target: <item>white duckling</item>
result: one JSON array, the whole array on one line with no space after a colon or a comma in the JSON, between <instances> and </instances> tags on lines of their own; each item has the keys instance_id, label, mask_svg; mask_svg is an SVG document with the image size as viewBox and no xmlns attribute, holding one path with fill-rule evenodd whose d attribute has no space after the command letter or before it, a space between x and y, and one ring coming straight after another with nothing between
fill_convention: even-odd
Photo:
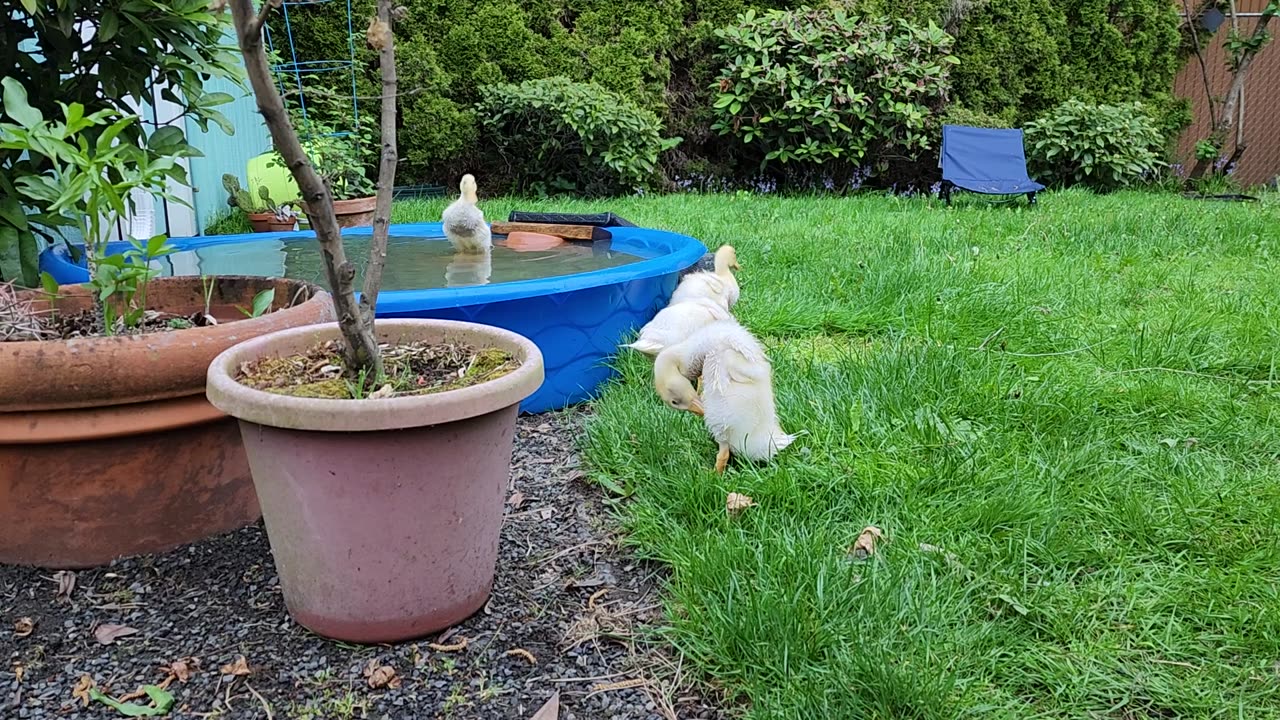
<instances>
[{"instance_id":1,"label":"white duckling","mask_svg":"<svg viewBox=\"0 0 1280 720\"><path fill-rule=\"evenodd\" d=\"M651 356L656 356L665 348L683 341L705 326L713 322L732 319L732 316L720 301L704 297L694 297L684 302L669 305L658 313L651 321L642 327L636 341L625 346Z\"/></svg>"},{"instance_id":2,"label":"white duckling","mask_svg":"<svg viewBox=\"0 0 1280 720\"><path fill-rule=\"evenodd\" d=\"M690 411L702 416L709 432L719 445L715 468L718 473L723 473L732 452L755 461L768 460L790 445L797 437L783 431L778 423L773 392L771 365L761 344L749 331L732 319L709 324L684 341L663 350L655 359L654 376L655 388L665 403L676 409ZM700 376L704 379L704 390L700 399L689 379Z\"/></svg>"},{"instance_id":3,"label":"white duckling","mask_svg":"<svg viewBox=\"0 0 1280 720\"><path fill-rule=\"evenodd\" d=\"M695 297L704 297L714 299L722 303L726 309L731 309L739 299L740 291L734 272L740 270L735 249L729 245L723 245L715 253L715 271L704 271L692 273L683 278L672 295L669 305L677 304Z\"/></svg>"},{"instance_id":4,"label":"white duckling","mask_svg":"<svg viewBox=\"0 0 1280 720\"><path fill-rule=\"evenodd\" d=\"M477 205L477 185L473 175L467 174L462 177L460 184L461 197L446 208L442 215L443 231L456 250L465 253L478 253L487 252L492 246L491 230L485 221L483 213Z\"/></svg>"}]
</instances>

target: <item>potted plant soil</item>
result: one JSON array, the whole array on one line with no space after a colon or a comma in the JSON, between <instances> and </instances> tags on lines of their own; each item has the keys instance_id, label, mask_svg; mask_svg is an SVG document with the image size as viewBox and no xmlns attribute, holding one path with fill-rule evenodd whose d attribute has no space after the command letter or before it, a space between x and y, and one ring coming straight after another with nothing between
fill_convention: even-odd
<instances>
[{"instance_id":1,"label":"potted plant soil","mask_svg":"<svg viewBox=\"0 0 1280 720\"><path fill-rule=\"evenodd\" d=\"M78 104L64 105L64 119L47 120L27 104L25 90L10 78L3 79L6 121L0 122L0 146L30 148L43 159L44 167L15 188L18 193L60 192L47 207L92 241L85 244L91 280L86 285L60 288L46 275L43 290L0 289L0 499L0 562L65 568L101 565L121 556L161 551L251 523L260 515L236 423L208 403L202 385L211 358L239 341L276 330L330 320L335 316L328 294L303 282L261 278L157 278L151 261L172 251L162 236L134 241L124 254L104 256L106 229L118 221L134 189L163 196L178 154L152 158L139 146L124 142L107 150L84 138L129 127L139 119L107 109L87 115ZM40 197L22 197L21 205L32 206Z\"/></svg>"},{"instance_id":2,"label":"potted plant soil","mask_svg":"<svg viewBox=\"0 0 1280 720\"><path fill-rule=\"evenodd\" d=\"M217 357L209 367L207 393L215 406L239 419L286 605L294 619L319 634L354 642L386 642L420 636L454 624L483 606L492 586L518 403L536 390L543 380L542 358L533 342L507 331L468 323L422 320L373 321L385 257L395 168L396 82L391 0L380 0L367 38L379 53L382 78L381 154L371 250L358 305L329 185L313 167L287 115L263 52L261 16L251 0L230 0L238 39L260 111L303 196L334 297L338 323L273 333L239 344Z\"/></svg>"}]
</instances>

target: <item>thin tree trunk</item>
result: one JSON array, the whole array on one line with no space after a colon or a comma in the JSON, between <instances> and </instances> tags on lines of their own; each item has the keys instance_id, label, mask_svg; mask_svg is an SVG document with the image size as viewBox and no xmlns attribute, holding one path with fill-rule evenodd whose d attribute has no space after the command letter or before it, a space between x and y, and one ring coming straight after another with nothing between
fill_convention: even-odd
<instances>
[{"instance_id":1,"label":"thin tree trunk","mask_svg":"<svg viewBox=\"0 0 1280 720\"><path fill-rule=\"evenodd\" d=\"M1242 54L1239 64L1234 73L1231 85L1216 118L1212 118L1213 130L1207 140L1221 150L1235 121L1235 112L1249 69L1260 50L1254 51L1245 50ZM1202 177L1217 159L1215 158L1198 158L1188 178L1195 179ZM1267 27L1272 17L1270 13L1262 13L1250 39L1260 39L1266 36Z\"/></svg>"},{"instance_id":2,"label":"thin tree trunk","mask_svg":"<svg viewBox=\"0 0 1280 720\"><path fill-rule=\"evenodd\" d=\"M381 109L381 155L377 186L377 196L369 260L366 268L360 308L364 321L372 327L374 320L379 291L386 259L390 218L398 157L396 127L397 80L394 45L391 30L393 21L391 0L378 0L376 17L369 33L371 42L379 45L382 86Z\"/></svg>"},{"instance_id":3,"label":"thin tree trunk","mask_svg":"<svg viewBox=\"0 0 1280 720\"><path fill-rule=\"evenodd\" d=\"M262 29L270 9L279 5L279 0L263 0L261 11L255 12L252 0L229 0L236 30L247 73L261 113L275 145L297 183L309 210L308 217L318 240L344 343L344 366L349 376L382 377L382 361L371 323L364 322L354 297L355 266L347 260L335 214L330 190L313 168L291 124L272 76L262 41Z\"/></svg>"}]
</instances>

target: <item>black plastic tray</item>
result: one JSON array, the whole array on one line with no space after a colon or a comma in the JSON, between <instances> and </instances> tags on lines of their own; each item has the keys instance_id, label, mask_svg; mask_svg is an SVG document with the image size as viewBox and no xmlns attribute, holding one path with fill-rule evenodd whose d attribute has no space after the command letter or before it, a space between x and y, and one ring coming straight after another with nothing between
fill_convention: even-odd
<instances>
[{"instance_id":1,"label":"black plastic tray","mask_svg":"<svg viewBox=\"0 0 1280 720\"><path fill-rule=\"evenodd\" d=\"M633 223L612 213L583 214L573 213L554 213L519 211L512 211L509 217L508 222L573 225L600 227L636 227Z\"/></svg>"}]
</instances>

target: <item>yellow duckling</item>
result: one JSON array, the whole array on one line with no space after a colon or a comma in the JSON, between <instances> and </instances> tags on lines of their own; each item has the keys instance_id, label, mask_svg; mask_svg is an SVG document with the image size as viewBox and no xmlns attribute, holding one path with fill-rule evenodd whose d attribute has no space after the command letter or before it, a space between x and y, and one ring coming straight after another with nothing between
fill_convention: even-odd
<instances>
[{"instance_id":1,"label":"yellow duckling","mask_svg":"<svg viewBox=\"0 0 1280 720\"><path fill-rule=\"evenodd\" d=\"M442 224L444 233L457 252L475 254L488 252L492 246L491 228L486 224L483 212L477 205L477 184L473 175L465 174L460 183L460 197L446 208L442 215Z\"/></svg>"},{"instance_id":2,"label":"yellow duckling","mask_svg":"<svg viewBox=\"0 0 1280 720\"><path fill-rule=\"evenodd\" d=\"M715 253L715 270L691 273L683 278L672 295L669 305L675 305L696 297L710 298L719 302L727 309L731 309L739 300L740 289L733 271L741 270L738 262L735 249L729 245L723 245Z\"/></svg>"},{"instance_id":3,"label":"yellow duckling","mask_svg":"<svg viewBox=\"0 0 1280 720\"><path fill-rule=\"evenodd\" d=\"M688 338L700 329L713 322L732 319L731 315L721 302L705 297L696 297L683 302L669 305L657 314L651 321L641 328L637 340L625 346L651 356L656 356L665 348L678 343Z\"/></svg>"},{"instance_id":4,"label":"yellow duckling","mask_svg":"<svg viewBox=\"0 0 1280 720\"><path fill-rule=\"evenodd\" d=\"M715 468L719 474L725 471L731 452L755 461L768 460L791 444L797 436L785 433L778 423L772 385L772 367L761 344L749 331L732 319L710 323L686 340L663 350L655 359L654 382L659 396L671 407L701 415L709 432L719 445ZM704 383L703 395L699 397L690 380L700 375Z\"/></svg>"}]
</instances>

